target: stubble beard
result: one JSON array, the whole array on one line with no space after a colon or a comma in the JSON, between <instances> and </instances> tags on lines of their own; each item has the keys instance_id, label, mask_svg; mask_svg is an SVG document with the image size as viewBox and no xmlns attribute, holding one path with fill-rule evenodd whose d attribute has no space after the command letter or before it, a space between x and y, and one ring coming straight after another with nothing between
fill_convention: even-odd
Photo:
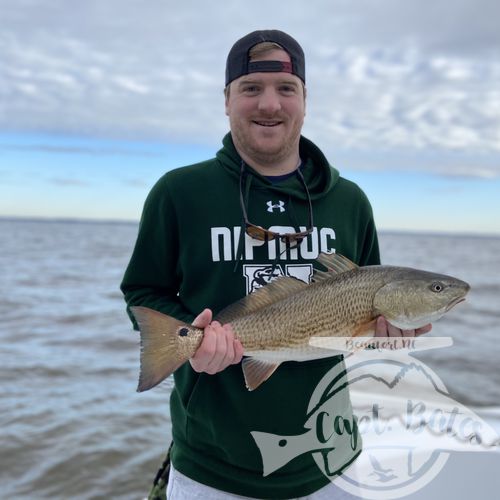
<instances>
[{"instance_id":1,"label":"stubble beard","mask_svg":"<svg viewBox=\"0 0 500 500\"><path fill-rule=\"evenodd\" d=\"M244 156L246 161L250 160L254 162L259 166L269 167L281 164L291 157L298 154L300 134L300 126L289 137L284 139L274 150L269 148L265 149L258 145L257 141L252 138L250 133L242 132L239 127L231 123L231 132L235 146L239 153Z\"/></svg>"}]
</instances>

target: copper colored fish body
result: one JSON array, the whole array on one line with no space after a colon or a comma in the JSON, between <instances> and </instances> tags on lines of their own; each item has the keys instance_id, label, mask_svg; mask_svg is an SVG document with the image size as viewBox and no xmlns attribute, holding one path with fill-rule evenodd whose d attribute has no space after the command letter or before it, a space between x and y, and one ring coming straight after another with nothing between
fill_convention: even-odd
<instances>
[{"instance_id":1,"label":"copper colored fish body","mask_svg":"<svg viewBox=\"0 0 500 500\"><path fill-rule=\"evenodd\" d=\"M457 303L463 300L469 289L469 284L452 277L403 267L385 266L358 267L343 256L336 254L329 255L321 254L317 259L328 271L316 271L311 285L290 277L280 278L224 309L216 318L220 323L231 323L236 336L243 344L245 356L242 366L247 388L253 390L270 377L282 361L302 361L333 356L339 352L326 347L317 347L310 342L313 337L329 338L367 336L373 335L377 317L382 315L395 326L404 329L415 329L438 319ZM148 390L159 383L194 355L203 338L203 330L181 322L159 312L143 307L131 307L141 330L141 369L138 391Z\"/></svg>"}]
</instances>

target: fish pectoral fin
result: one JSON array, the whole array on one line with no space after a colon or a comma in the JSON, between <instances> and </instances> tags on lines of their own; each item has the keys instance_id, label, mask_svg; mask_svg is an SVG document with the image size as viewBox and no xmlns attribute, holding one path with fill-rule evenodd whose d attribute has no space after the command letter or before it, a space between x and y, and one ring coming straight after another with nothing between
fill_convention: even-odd
<instances>
[{"instance_id":1,"label":"fish pectoral fin","mask_svg":"<svg viewBox=\"0 0 500 500\"><path fill-rule=\"evenodd\" d=\"M251 357L243 358L242 364L242 368L247 389L251 391L258 387L271 376L281 363L280 362L276 363L268 362Z\"/></svg>"},{"instance_id":2,"label":"fish pectoral fin","mask_svg":"<svg viewBox=\"0 0 500 500\"><path fill-rule=\"evenodd\" d=\"M348 346L347 347L346 337L320 336L312 336L308 342L309 346L323 350L332 350L331 356L335 356L337 354L341 354L350 350Z\"/></svg>"}]
</instances>

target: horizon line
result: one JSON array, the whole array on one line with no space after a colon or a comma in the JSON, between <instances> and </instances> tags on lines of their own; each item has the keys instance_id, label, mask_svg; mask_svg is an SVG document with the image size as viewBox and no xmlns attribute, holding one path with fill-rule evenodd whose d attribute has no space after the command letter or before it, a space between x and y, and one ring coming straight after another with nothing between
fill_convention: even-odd
<instances>
[{"instance_id":1,"label":"horizon line","mask_svg":"<svg viewBox=\"0 0 500 500\"><path fill-rule=\"evenodd\" d=\"M96 224L112 224L135 225L139 224L139 219L100 218L61 216L34 216L0 215L0 221L27 222L67 223ZM500 232L481 232L462 230L455 231L451 230L423 229L393 228L388 228L378 227L377 232L381 234L413 234L435 236L459 236L483 238L500 238Z\"/></svg>"}]
</instances>

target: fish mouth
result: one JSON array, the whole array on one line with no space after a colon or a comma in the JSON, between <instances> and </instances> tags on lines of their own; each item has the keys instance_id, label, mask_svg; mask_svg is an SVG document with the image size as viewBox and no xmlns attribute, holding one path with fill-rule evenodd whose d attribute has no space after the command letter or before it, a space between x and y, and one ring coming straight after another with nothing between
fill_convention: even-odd
<instances>
[{"instance_id":1,"label":"fish mouth","mask_svg":"<svg viewBox=\"0 0 500 500\"><path fill-rule=\"evenodd\" d=\"M445 311L448 312L448 311L459 303L463 302L466 300L465 297L460 297L450 302L446 308Z\"/></svg>"}]
</instances>

